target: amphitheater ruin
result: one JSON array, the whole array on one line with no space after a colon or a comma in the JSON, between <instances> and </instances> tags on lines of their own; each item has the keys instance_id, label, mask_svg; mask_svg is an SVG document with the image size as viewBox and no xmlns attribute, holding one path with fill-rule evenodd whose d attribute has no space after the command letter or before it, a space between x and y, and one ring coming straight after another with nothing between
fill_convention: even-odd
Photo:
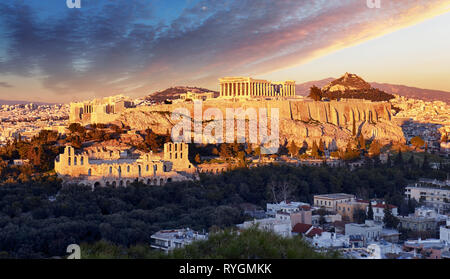
<instances>
[{"instance_id":1,"label":"amphitheater ruin","mask_svg":"<svg viewBox=\"0 0 450 279\"><path fill-rule=\"evenodd\" d=\"M58 156L55 161L55 172L66 182L94 187L101 186L127 186L136 181L149 185L163 185L168 182L177 181L189 180L194 178L196 174L196 167L188 160L188 145L184 143L165 143L163 154L145 153L134 153L129 150L112 150L102 149L77 151L71 146L66 146L63 153Z\"/></svg>"}]
</instances>

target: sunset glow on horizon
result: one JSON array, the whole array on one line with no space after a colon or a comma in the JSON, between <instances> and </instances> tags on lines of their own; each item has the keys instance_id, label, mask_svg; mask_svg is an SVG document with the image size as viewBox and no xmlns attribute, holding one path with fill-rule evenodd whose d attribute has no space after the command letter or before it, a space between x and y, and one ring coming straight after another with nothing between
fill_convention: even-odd
<instances>
[{"instance_id":1,"label":"sunset glow on horizon","mask_svg":"<svg viewBox=\"0 0 450 279\"><path fill-rule=\"evenodd\" d=\"M382 0L380 8L368 8L365 0L329 1L278 1L261 0L256 7L254 1L179 0L175 1L96 1L84 0L82 9L69 9L63 0L50 0L45 2L5 0L0 5L0 99L51 102L66 102L120 94L138 97L173 86L196 86L218 90L218 78L225 76L248 76L273 80L294 80L298 83L340 76L346 72L358 74L367 81L382 82L450 92L450 1L403 0L395 1Z\"/></svg>"}]
</instances>

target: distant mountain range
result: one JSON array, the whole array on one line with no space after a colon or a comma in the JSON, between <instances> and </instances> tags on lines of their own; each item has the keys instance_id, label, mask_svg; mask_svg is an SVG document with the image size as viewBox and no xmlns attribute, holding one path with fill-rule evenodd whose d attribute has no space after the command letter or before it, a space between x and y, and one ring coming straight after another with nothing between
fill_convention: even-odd
<instances>
[{"instance_id":1,"label":"distant mountain range","mask_svg":"<svg viewBox=\"0 0 450 279\"><path fill-rule=\"evenodd\" d=\"M53 105L57 103L38 102L25 101L15 100L1 100L0 98L0 105L9 105L24 104L28 104L33 103L39 105Z\"/></svg>"},{"instance_id":2,"label":"distant mountain range","mask_svg":"<svg viewBox=\"0 0 450 279\"><path fill-rule=\"evenodd\" d=\"M424 89L413 87L384 83L370 82L370 85L374 88L376 88L390 94L394 94L410 98L421 99L425 101L442 101L450 103L450 92L436 90ZM336 78L330 78L332 77L320 80L307 82L296 85L296 95L307 96L309 93L309 89L314 85L320 88L322 88L328 85L332 82L336 80Z\"/></svg>"}]
</instances>

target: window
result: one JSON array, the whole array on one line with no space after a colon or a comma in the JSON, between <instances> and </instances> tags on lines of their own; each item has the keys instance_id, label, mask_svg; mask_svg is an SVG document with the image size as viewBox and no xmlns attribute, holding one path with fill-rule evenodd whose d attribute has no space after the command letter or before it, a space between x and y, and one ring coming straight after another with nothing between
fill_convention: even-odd
<instances>
[{"instance_id":1,"label":"window","mask_svg":"<svg viewBox=\"0 0 450 279\"><path fill-rule=\"evenodd\" d=\"M77 157L74 157L74 164L76 167L77 163Z\"/></svg>"},{"instance_id":2,"label":"window","mask_svg":"<svg viewBox=\"0 0 450 279\"><path fill-rule=\"evenodd\" d=\"M110 167L109 170L109 174L112 174L112 167Z\"/></svg>"},{"instance_id":3,"label":"window","mask_svg":"<svg viewBox=\"0 0 450 279\"><path fill-rule=\"evenodd\" d=\"M127 171L129 174L130 170L130 166L127 166Z\"/></svg>"}]
</instances>

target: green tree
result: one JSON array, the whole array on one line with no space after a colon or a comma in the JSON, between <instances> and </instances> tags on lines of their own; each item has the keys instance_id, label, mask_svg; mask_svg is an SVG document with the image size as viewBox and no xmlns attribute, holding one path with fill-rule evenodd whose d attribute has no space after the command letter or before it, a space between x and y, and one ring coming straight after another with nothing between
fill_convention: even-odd
<instances>
[{"instance_id":1,"label":"green tree","mask_svg":"<svg viewBox=\"0 0 450 279\"><path fill-rule=\"evenodd\" d=\"M247 162L246 158L245 153L244 151L238 151L237 157L238 161L238 166L241 167L247 167Z\"/></svg>"},{"instance_id":2,"label":"green tree","mask_svg":"<svg viewBox=\"0 0 450 279\"><path fill-rule=\"evenodd\" d=\"M232 151L229 147L229 145L230 144L224 143L220 145L220 153L219 151L220 157L225 158L230 158L232 155Z\"/></svg>"},{"instance_id":3,"label":"green tree","mask_svg":"<svg viewBox=\"0 0 450 279\"><path fill-rule=\"evenodd\" d=\"M370 156L372 156L372 157L380 155L381 151L381 147L380 143L376 140L373 140L371 143L368 151Z\"/></svg>"},{"instance_id":4,"label":"green tree","mask_svg":"<svg viewBox=\"0 0 450 279\"><path fill-rule=\"evenodd\" d=\"M394 164L397 166L403 166L404 161L403 160L402 152L400 149L397 156L395 159Z\"/></svg>"},{"instance_id":5,"label":"green tree","mask_svg":"<svg viewBox=\"0 0 450 279\"><path fill-rule=\"evenodd\" d=\"M408 165L413 168L417 165L416 164L414 158L414 154L411 154L411 155L408 161Z\"/></svg>"},{"instance_id":6,"label":"green tree","mask_svg":"<svg viewBox=\"0 0 450 279\"><path fill-rule=\"evenodd\" d=\"M297 156L300 149L295 143L293 140L292 140L288 148L289 152L291 156L291 157L296 156Z\"/></svg>"},{"instance_id":7,"label":"green tree","mask_svg":"<svg viewBox=\"0 0 450 279\"><path fill-rule=\"evenodd\" d=\"M386 204L384 209L384 213L383 222L385 225L385 227L389 228L396 229L399 223L399 219L392 214L392 211L390 207Z\"/></svg>"},{"instance_id":8,"label":"green tree","mask_svg":"<svg viewBox=\"0 0 450 279\"><path fill-rule=\"evenodd\" d=\"M197 153L195 156L195 160L194 158L195 163L200 164L201 163L201 159L199 154Z\"/></svg>"},{"instance_id":9,"label":"green tree","mask_svg":"<svg viewBox=\"0 0 450 279\"><path fill-rule=\"evenodd\" d=\"M363 150L367 149L366 148L366 142L364 137L362 133L360 133L360 135L358 139L359 148Z\"/></svg>"},{"instance_id":10,"label":"green tree","mask_svg":"<svg viewBox=\"0 0 450 279\"><path fill-rule=\"evenodd\" d=\"M253 151L252 147L250 143L248 143L246 148L245 151L247 155L251 156L253 152Z\"/></svg>"},{"instance_id":11,"label":"green tree","mask_svg":"<svg viewBox=\"0 0 450 279\"><path fill-rule=\"evenodd\" d=\"M320 155L323 155L325 152L325 144L323 140L322 141L322 137L319 142L318 149L319 147Z\"/></svg>"},{"instance_id":12,"label":"green tree","mask_svg":"<svg viewBox=\"0 0 450 279\"><path fill-rule=\"evenodd\" d=\"M364 223L367 217L366 212L364 209L359 208L355 210L354 210L353 214L353 218L354 222L360 224Z\"/></svg>"},{"instance_id":13,"label":"green tree","mask_svg":"<svg viewBox=\"0 0 450 279\"><path fill-rule=\"evenodd\" d=\"M354 120L352 123L352 134L355 138L356 136L356 124Z\"/></svg>"},{"instance_id":14,"label":"green tree","mask_svg":"<svg viewBox=\"0 0 450 279\"><path fill-rule=\"evenodd\" d=\"M71 123L68 128L71 133L77 133L81 134L85 132L85 129L81 124L77 123Z\"/></svg>"},{"instance_id":15,"label":"green tree","mask_svg":"<svg viewBox=\"0 0 450 279\"><path fill-rule=\"evenodd\" d=\"M411 139L411 144L415 147L415 151L416 150L424 146L425 145L425 141L420 137L418 136L416 136Z\"/></svg>"},{"instance_id":16,"label":"green tree","mask_svg":"<svg viewBox=\"0 0 450 279\"><path fill-rule=\"evenodd\" d=\"M371 202L369 200L369 204L367 214L367 219L369 220L373 220L374 214Z\"/></svg>"},{"instance_id":17,"label":"green tree","mask_svg":"<svg viewBox=\"0 0 450 279\"><path fill-rule=\"evenodd\" d=\"M316 141L313 141L313 143L311 151L311 156L316 157L314 158L318 158L320 157L319 153L319 149L317 144Z\"/></svg>"},{"instance_id":18,"label":"green tree","mask_svg":"<svg viewBox=\"0 0 450 279\"><path fill-rule=\"evenodd\" d=\"M422 170L425 171L429 171L431 168L429 163L428 156L425 154L422 166Z\"/></svg>"},{"instance_id":19,"label":"green tree","mask_svg":"<svg viewBox=\"0 0 450 279\"><path fill-rule=\"evenodd\" d=\"M310 88L310 93L309 93L308 97L314 100L315 101L320 101L322 99L323 95L321 89L314 85Z\"/></svg>"}]
</instances>

